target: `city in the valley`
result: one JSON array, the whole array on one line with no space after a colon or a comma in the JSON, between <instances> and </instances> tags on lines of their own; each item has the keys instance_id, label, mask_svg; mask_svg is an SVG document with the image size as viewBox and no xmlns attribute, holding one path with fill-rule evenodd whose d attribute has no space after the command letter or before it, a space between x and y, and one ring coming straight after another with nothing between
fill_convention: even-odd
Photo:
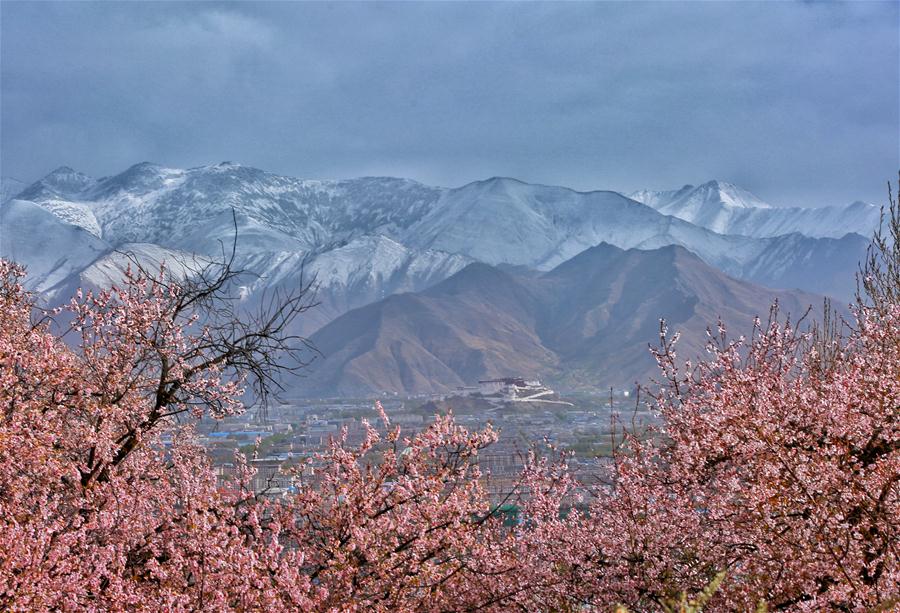
<instances>
[{"instance_id":1,"label":"city in the valley","mask_svg":"<svg viewBox=\"0 0 900 613\"><path fill-rule=\"evenodd\" d=\"M293 488L297 479L315 479L315 454L327 448L330 441L345 436L349 447L360 445L366 435L365 422L382 431L387 430L375 409L375 401L382 403L391 428L399 426L404 437L426 428L436 415L452 412L457 422L473 431L489 425L501 432L499 440L479 455L479 465L488 480L492 493L500 497L521 473L528 451L535 446L567 453L570 467L589 476L598 459L608 455L622 426L649 424L653 418L644 403L636 404L633 390L610 389L605 392L577 392L561 394L538 381L519 377L505 377L479 381L447 395L399 397L392 394L369 398L300 399L269 402L265 408L253 407L243 414L218 421L204 418L199 426L200 441L207 449L221 478L229 477L235 470L235 453L244 453L256 472L251 484L255 492L278 497Z\"/></svg>"}]
</instances>

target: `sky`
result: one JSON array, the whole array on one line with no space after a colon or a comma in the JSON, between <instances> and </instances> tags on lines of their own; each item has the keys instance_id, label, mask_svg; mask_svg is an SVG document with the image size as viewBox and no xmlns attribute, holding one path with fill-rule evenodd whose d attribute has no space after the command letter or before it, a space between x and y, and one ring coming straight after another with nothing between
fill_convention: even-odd
<instances>
[{"instance_id":1,"label":"sky","mask_svg":"<svg viewBox=\"0 0 900 613\"><path fill-rule=\"evenodd\" d=\"M493 175L586 190L670 189L715 178L736 183L777 206L812 206L886 201L886 184L900 166L900 3L605 2L599 3L90 3L4 2L0 2L0 174L29 182L64 164L96 177L118 173L140 160L185 168L227 160L304 178L344 178L368 175L403 176L434 185L457 186Z\"/></svg>"}]
</instances>

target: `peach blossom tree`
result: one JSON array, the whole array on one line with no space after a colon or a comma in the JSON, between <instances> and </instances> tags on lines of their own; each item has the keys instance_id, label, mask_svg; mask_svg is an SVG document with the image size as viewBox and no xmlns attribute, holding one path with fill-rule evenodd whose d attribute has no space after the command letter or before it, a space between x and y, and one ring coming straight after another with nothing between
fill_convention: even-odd
<instances>
[{"instance_id":1,"label":"peach blossom tree","mask_svg":"<svg viewBox=\"0 0 900 613\"><path fill-rule=\"evenodd\" d=\"M418 611L611 610L617 603L636 611L696 610L702 601L706 610L885 611L900 608L900 229L900 211L892 200L888 237L878 234L861 272L861 293L847 325L804 330L774 313L747 338L729 339L722 327L710 334L707 359L682 364L663 325L657 353L663 383L647 390L660 422L646 433L627 432L612 455L597 464L602 483L578 483L562 455L549 459L533 451L505 500L491 499L477 458L499 436L495 430L467 431L446 414L411 436L394 427L378 404L378 424L366 424L363 443L350 445L345 431L293 471L293 490L275 499L250 490L253 471L239 454L237 476L221 484L192 430L197 419L219 418L242 411L245 388L258 403L279 386L279 376L305 365L307 342L290 334L292 320L310 305L303 294L279 297L256 315L241 314L220 295L235 275L229 263L180 282L165 274L127 273L121 286L77 296L58 312L42 313L22 284L23 270L0 260L0 610ZM502 502L518 505L520 522L504 522Z\"/></svg>"},{"instance_id":2,"label":"peach blossom tree","mask_svg":"<svg viewBox=\"0 0 900 613\"><path fill-rule=\"evenodd\" d=\"M300 303L279 307L250 325L202 308L217 284L181 285L162 273L154 279L129 273L121 287L77 297L56 315L77 339L74 348L52 333L49 318L34 322L35 303L21 285L22 270L5 261L0 264L0 547L0 608L7 610L362 610L402 611L468 608L542 607L563 601L564 585L552 566L551 543L566 526L559 507L575 485L562 466L535 457L510 499L518 501L532 522L527 528L506 526L488 496L477 463L478 452L496 439L496 431L469 432L445 415L413 437L403 437L382 412L383 433L368 424L365 442L353 448L340 436L309 462L316 472L315 484L308 483L308 466L296 471L296 493L273 501L248 489L252 473L239 455L239 476L222 486L193 435L193 421L207 415L216 418L242 411L242 384L257 375L256 388L266 392L279 350L288 342L285 325Z\"/></svg>"},{"instance_id":3,"label":"peach blossom tree","mask_svg":"<svg viewBox=\"0 0 900 613\"><path fill-rule=\"evenodd\" d=\"M896 610L900 605L900 302L900 208L891 197L886 234L879 231L860 273L860 294L848 323L838 319L804 332L780 317L774 307L767 324L756 320L751 337L729 340L722 326L710 333L708 358L695 364L679 362L674 350L675 342L662 325L660 349L656 351L664 382L651 392L661 425L642 436L629 434L613 458L607 486L596 491L585 539L593 539L593 553L582 558L580 583L583 603L624 602L636 610L658 609L685 590L699 594L720 572L726 575L706 610L751 610L761 602L772 610L817 611Z\"/></svg>"}]
</instances>

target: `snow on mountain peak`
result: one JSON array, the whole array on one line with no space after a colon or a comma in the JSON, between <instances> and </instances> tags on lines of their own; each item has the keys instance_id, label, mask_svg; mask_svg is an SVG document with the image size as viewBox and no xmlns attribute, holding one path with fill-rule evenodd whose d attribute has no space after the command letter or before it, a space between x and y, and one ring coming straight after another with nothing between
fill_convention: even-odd
<instances>
[{"instance_id":1,"label":"snow on mountain peak","mask_svg":"<svg viewBox=\"0 0 900 613\"><path fill-rule=\"evenodd\" d=\"M723 181L714 179L697 186L686 184L681 189L660 191L650 190L640 190L627 194L629 198L641 202L666 213L675 215L684 210L694 209L709 205L730 208L760 208L767 209L773 207L750 192L733 184Z\"/></svg>"},{"instance_id":2,"label":"snow on mountain peak","mask_svg":"<svg viewBox=\"0 0 900 613\"><path fill-rule=\"evenodd\" d=\"M61 200L76 200L97 183L94 179L67 166L60 166L39 181L29 186L18 196L22 199L36 201L43 198L55 198Z\"/></svg>"},{"instance_id":3,"label":"snow on mountain peak","mask_svg":"<svg viewBox=\"0 0 900 613\"><path fill-rule=\"evenodd\" d=\"M17 251L46 269L45 283L82 269L105 248L131 249L150 262L187 252L218 259L237 233L237 266L254 273L241 295L251 301L258 290L274 286L295 287L307 273L316 275L324 306L313 316L317 326L341 313L396 292L418 290L444 279L472 261L526 266L547 270L604 241L619 247L645 249L679 243L730 274L739 275L768 243L755 237L772 237L798 230L810 236L843 236L848 230L868 234L873 219L877 226L878 208L863 204L825 210L771 208L750 192L720 180L669 191L642 190L627 197L608 191L579 192L564 187L530 184L509 177L493 177L449 190L393 177L366 177L344 180L318 180L289 177L229 162L179 170L143 161L114 176L95 180L64 166L24 190L21 196L43 209L35 212L18 203L20 225L39 221L79 247L79 259L59 257L72 250L60 239L48 248L36 231L23 238L41 248ZM82 280L104 284L112 277L117 259L111 256L98 263Z\"/></svg>"},{"instance_id":4,"label":"snow on mountain peak","mask_svg":"<svg viewBox=\"0 0 900 613\"><path fill-rule=\"evenodd\" d=\"M730 183L718 180L712 180L698 186L686 185L679 190L661 191L642 190L632 193L629 197L654 208L664 214L676 217L719 233L730 233L730 226L739 211L757 211L773 209L770 205L748 191Z\"/></svg>"},{"instance_id":5,"label":"snow on mountain peak","mask_svg":"<svg viewBox=\"0 0 900 613\"><path fill-rule=\"evenodd\" d=\"M685 186L679 190L664 192L657 192L645 197L644 203L664 214L673 216L722 234L729 234L729 226L740 211L755 211L771 209L772 207L744 189L723 181L712 180L695 187Z\"/></svg>"},{"instance_id":6,"label":"snow on mountain peak","mask_svg":"<svg viewBox=\"0 0 900 613\"><path fill-rule=\"evenodd\" d=\"M695 185L687 184L681 188L676 190L662 190L664 191L644 189L625 194L628 198L647 205L653 208L658 209L667 203L679 198L695 189Z\"/></svg>"},{"instance_id":7,"label":"snow on mountain peak","mask_svg":"<svg viewBox=\"0 0 900 613\"><path fill-rule=\"evenodd\" d=\"M748 191L725 181L713 180L696 187L688 185L679 190L663 191L642 190L629 194L629 198L642 202L664 214L671 215L722 234L740 235L756 237L772 237L797 232L813 237L840 238L850 231L868 237L878 225L879 207L860 202L841 207L802 208L773 207Z\"/></svg>"},{"instance_id":8,"label":"snow on mountain peak","mask_svg":"<svg viewBox=\"0 0 900 613\"><path fill-rule=\"evenodd\" d=\"M141 162L130 167L123 172L100 180L97 185L91 192L90 196L92 200L99 201L124 192L137 196L145 195L152 192L174 187L181 183L185 175L185 170L168 168L149 162Z\"/></svg>"},{"instance_id":9,"label":"snow on mountain peak","mask_svg":"<svg viewBox=\"0 0 900 613\"><path fill-rule=\"evenodd\" d=\"M44 179L49 180L64 181L73 179L78 180L87 176L75 170L68 166L63 165L54 169Z\"/></svg>"},{"instance_id":10,"label":"snow on mountain peak","mask_svg":"<svg viewBox=\"0 0 900 613\"><path fill-rule=\"evenodd\" d=\"M275 251L292 242L310 249L375 231L393 235L419 217L437 200L442 190L407 180L383 177L333 181L307 180L283 176L229 162L187 169L168 168L143 161L119 174L86 184L77 190L63 190L52 188L68 172L61 171L34 184L23 197L55 211L62 210L59 202L88 203L106 239L115 244L130 242L152 242L175 248L196 248L195 240L207 241L195 231L211 222L224 232L230 229L232 209L237 213L243 237L257 236L256 243L271 242Z\"/></svg>"},{"instance_id":11,"label":"snow on mountain peak","mask_svg":"<svg viewBox=\"0 0 900 613\"><path fill-rule=\"evenodd\" d=\"M874 209L879 209L878 205L871 204L863 201L858 200L853 202L846 207L848 210L859 209L865 210Z\"/></svg>"},{"instance_id":12,"label":"snow on mountain peak","mask_svg":"<svg viewBox=\"0 0 900 613\"><path fill-rule=\"evenodd\" d=\"M695 192L699 194L703 194L710 198L718 198L721 203L726 206L738 208L773 208L769 204L763 201L750 192L733 184L727 182L716 180L712 180L696 188Z\"/></svg>"}]
</instances>

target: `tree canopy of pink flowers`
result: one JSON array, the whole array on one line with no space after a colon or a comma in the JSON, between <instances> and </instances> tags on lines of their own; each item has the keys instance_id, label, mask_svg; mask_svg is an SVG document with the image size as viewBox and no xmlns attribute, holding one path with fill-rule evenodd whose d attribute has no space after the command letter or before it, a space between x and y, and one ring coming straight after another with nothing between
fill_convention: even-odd
<instances>
[{"instance_id":1,"label":"tree canopy of pink flowers","mask_svg":"<svg viewBox=\"0 0 900 613\"><path fill-rule=\"evenodd\" d=\"M663 382L650 401L661 418L657 430L626 434L610 460L597 463L600 482L580 483L566 468L566 457L531 455L509 500L518 504L520 522L507 522L488 496L477 455L499 437L495 430L467 431L446 414L412 436L391 425L379 404L362 445L350 446L344 433L296 472L296 491L275 500L250 491L251 470L238 456L238 477L221 486L190 425L203 414L215 418L240 411L246 364L254 365L255 335L223 346L198 316L177 283L132 274L120 288L78 296L56 316L78 340L64 343L22 287L22 269L2 261L0 279L0 609L14 611L588 611L608 611L619 603L635 611L672 610L681 595L698 595L718 576L723 577L706 611L753 611L762 603L771 611L888 611L900 606L900 304L857 305L846 334L802 333L779 316L757 323L752 337L729 341L723 329L711 335L707 360L682 365L664 332L659 357Z\"/></svg>"}]
</instances>

